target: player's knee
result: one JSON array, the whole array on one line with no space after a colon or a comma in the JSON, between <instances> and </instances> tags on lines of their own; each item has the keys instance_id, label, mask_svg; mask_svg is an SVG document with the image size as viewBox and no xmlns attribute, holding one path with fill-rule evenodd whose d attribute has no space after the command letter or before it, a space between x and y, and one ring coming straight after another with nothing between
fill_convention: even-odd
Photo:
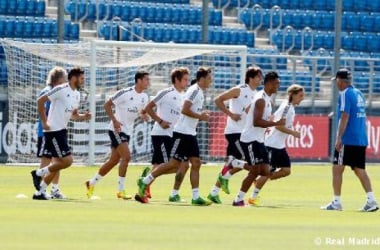
<instances>
[{"instance_id":1,"label":"player's knee","mask_svg":"<svg viewBox=\"0 0 380 250\"><path fill-rule=\"evenodd\" d=\"M353 167L353 170L356 175L356 176L360 177L368 175L367 174L365 170L366 169L363 169L355 167L354 169Z\"/></svg>"},{"instance_id":2,"label":"player's knee","mask_svg":"<svg viewBox=\"0 0 380 250\"><path fill-rule=\"evenodd\" d=\"M291 173L291 169L289 168L283 168L283 177L289 176Z\"/></svg>"},{"instance_id":3,"label":"player's knee","mask_svg":"<svg viewBox=\"0 0 380 250\"><path fill-rule=\"evenodd\" d=\"M73 159L71 155L67 156L63 158L62 159L61 164L63 165L61 165L63 169L66 168L70 167L72 165L73 161Z\"/></svg>"},{"instance_id":4,"label":"player's knee","mask_svg":"<svg viewBox=\"0 0 380 250\"><path fill-rule=\"evenodd\" d=\"M248 177L255 179L256 179L256 178L258 175L258 171L257 167L250 166L252 167L249 168Z\"/></svg>"},{"instance_id":5,"label":"player's knee","mask_svg":"<svg viewBox=\"0 0 380 250\"><path fill-rule=\"evenodd\" d=\"M201 162L199 158L194 158L196 159L192 159L190 160L192 169L199 169L201 165Z\"/></svg>"},{"instance_id":6,"label":"player's knee","mask_svg":"<svg viewBox=\"0 0 380 250\"><path fill-rule=\"evenodd\" d=\"M131 158L130 155L126 155L121 157L121 161L124 161L125 163L129 163Z\"/></svg>"}]
</instances>

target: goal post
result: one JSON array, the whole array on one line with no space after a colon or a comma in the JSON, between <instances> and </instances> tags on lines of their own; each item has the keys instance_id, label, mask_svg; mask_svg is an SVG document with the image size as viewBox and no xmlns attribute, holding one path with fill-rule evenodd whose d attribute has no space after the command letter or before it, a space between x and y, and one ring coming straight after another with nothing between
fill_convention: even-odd
<instances>
[{"instance_id":1,"label":"goal post","mask_svg":"<svg viewBox=\"0 0 380 250\"><path fill-rule=\"evenodd\" d=\"M72 148L75 162L90 165L104 162L110 151L109 140L107 134L109 120L104 111L103 104L118 89L133 85L135 72L140 69L148 70L151 77L151 85L148 91L148 95L153 96L161 89L170 86L170 73L173 68L181 66L189 67L193 79L198 66L207 66L213 69L213 85L205 94L205 108L217 115L209 123L199 122L198 133L202 160L209 161L223 161L226 149L222 147L220 140L224 140L223 131L217 123L223 119L221 113L216 110L213 100L216 95L228 88L243 82L246 68L247 48L243 46L232 46L192 44L126 42L97 40L72 44L57 44L27 43L10 40L2 40L2 44L5 50L8 70L8 85L10 114L9 121L13 121L16 132L8 131L6 143L11 149L8 153L8 161L14 163L34 163L39 161L35 156L36 133L34 133L38 116L36 108L36 101L39 91L44 87L48 71L55 66L61 66L67 69L77 66L84 68L86 76L85 87L86 91L82 91L81 110L90 110L94 117L88 122L69 122L69 143ZM143 122L137 118L131 138L130 145L133 163L146 163L151 161L151 150L150 133L152 122Z\"/></svg>"}]
</instances>

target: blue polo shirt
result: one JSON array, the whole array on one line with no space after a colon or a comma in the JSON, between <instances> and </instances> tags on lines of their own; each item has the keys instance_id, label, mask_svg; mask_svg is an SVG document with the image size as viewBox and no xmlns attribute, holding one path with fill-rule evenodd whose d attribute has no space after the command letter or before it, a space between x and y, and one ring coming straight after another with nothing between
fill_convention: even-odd
<instances>
[{"instance_id":1,"label":"blue polo shirt","mask_svg":"<svg viewBox=\"0 0 380 250\"><path fill-rule=\"evenodd\" d=\"M41 119L39 117L38 121L37 130L37 136L39 137L43 137L44 135L42 125ZM51 85L47 85L39 94L39 98L40 97L44 95L48 92L53 88ZM49 111L50 105L50 101L47 101L45 104L46 114L47 116Z\"/></svg>"},{"instance_id":2,"label":"blue polo shirt","mask_svg":"<svg viewBox=\"0 0 380 250\"><path fill-rule=\"evenodd\" d=\"M365 99L361 91L352 86L350 86L344 90L340 92L338 100L338 122L341 117L341 112L346 112L349 116L348 124L344 133L342 136L342 145L366 146L368 145L367 130L366 124Z\"/></svg>"}]
</instances>

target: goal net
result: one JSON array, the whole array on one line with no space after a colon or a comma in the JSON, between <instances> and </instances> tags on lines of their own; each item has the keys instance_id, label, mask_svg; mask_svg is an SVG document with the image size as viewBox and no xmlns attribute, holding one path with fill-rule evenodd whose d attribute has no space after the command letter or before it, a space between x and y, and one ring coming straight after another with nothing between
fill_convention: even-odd
<instances>
[{"instance_id":1,"label":"goal net","mask_svg":"<svg viewBox=\"0 0 380 250\"><path fill-rule=\"evenodd\" d=\"M213 85L205 94L205 108L211 111L211 118L209 122L200 122L198 126L198 138L200 146L202 160L215 162L224 160L225 152L223 131L224 115L216 109L213 100L216 95L228 88L244 81L244 73L246 69L246 46L216 46L183 44L183 45L169 43L165 44L126 42L102 41L82 42L74 44L50 44L28 43L10 40L3 40L2 44L5 49L8 74L9 119L8 128L4 129L3 145L8 155L8 163L35 163L39 161L36 157L37 122L38 118L36 103L39 93L45 86L48 73L53 66L60 66L68 69L79 66L85 69L85 90L81 90L81 100L80 111L90 110L94 116L90 122L70 122L68 127L69 131L69 145L71 146L75 162L90 165L104 162L110 151L110 144L107 132L109 121L103 108L104 102L117 90L134 84L134 73L141 68L150 72L151 85L148 91L148 96L153 96L161 89L170 86L170 72L174 67L185 66L189 68L193 79L198 66L208 66L213 68ZM152 149L150 135L153 122L146 122L136 119L130 142L130 147L133 163L145 163L150 162Z\"/></svg>"}]
</instances>

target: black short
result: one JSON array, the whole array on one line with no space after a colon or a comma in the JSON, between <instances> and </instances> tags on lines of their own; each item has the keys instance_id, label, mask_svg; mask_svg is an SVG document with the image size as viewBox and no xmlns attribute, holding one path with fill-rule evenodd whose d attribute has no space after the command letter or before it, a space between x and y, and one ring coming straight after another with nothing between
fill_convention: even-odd
<instances>
[{"instance_id":1,"label":"black short","mask_svg":"<svg viewBox=\"0 0 380 250\"><path fill-rule=\"evenodd\" d=\"M117 133L111 130L108 131L108 132L111 142L111 147L116 148L122 143L126 142L129 143L130 137L123 132Z\"/></svg>"},{"instance_id":2,"label":"black short","mask_svg":"<svg viewBox=\"0 0 380 250\"><path fill-rule=\"evenodd\" d=\"M71 155L71 150L69 146L68 147L67 134L67 129L62 129L64 130L48 132L44 132L45 142L44 150L43 151L43 155L48 155L49 157L53 157L62 158L66 156Z\"/></svg>"},{"instance_id":3,"label":"black short","mask_svg":"<svg viewBox=\"0 0 380 250\"><path fill-rule=\"evenodd\" d=\"M150 162L154 165L168 162L170 158L171 148L172 150L173 141L172 137L168 136L151 136L153 148L152 162Z\"/></svg>"},{"instance_id":4,"label":"black short","mask_svg":"<svg viewBox=\"0 0 380 250\"><path fill-rule=\"evenodd\" d=\"M186 161L191 157L198 157L198 159L200 155L199 152L199 148L196 136L179 133L174 131L173 136L173 145L170 156L179 161Z\"/></svg>"},{"instance_id":5,"label":"black short","mask_svg":"<svg viewBox=\"0 0 380 250\"><path fill-rule=\"evenodd\" d=\"M254 141L249 143L241 142L245 157L245 159L249 165L254 166L254 165L263 164L269 164L268 153L264 143L260 143L256 141Z\"/></svg>"},{"instance_id":6,"label":"black short","mask_svg":"<svg viewBox=\"0 0 380 250\"><path fill-rule=\"evenodd\" d=\"M46 142L44 141L46 141L44 136L37 138L37 151L36 156L39 158L45 157L48 158L52 158L51 153L46 150L44 150Z\"/></svg>"},{"instance_id":7,"label":"black short","mask_svg":"<svg viewBox=\"0 0 380 250\"><path fill-rule=\"evenodd\" d=\"M336 149L334 155L333 164L337 165L350 166L353 170L356 166L358 168L365 169L366 155L366 146L365 146L343 145L342 149L339 153Z\"/></svg>"},{"instance_id":8,"label":"black short","mask_svg":"<svg viewBox=\"0 0 380 250\"><path fill-rule=\"evenodd\" d=\"M289 156L286 150L286 148L280 149L269 147L267 147L269 161L272 168L290 168L291 166L291 164Z\"/></svg>"},{"instance_id":9,"label":"black short","mask_svg":"<svg viewBox=\"0 0 380 250\"><path fill-rule=\"evenodd\" d=\"M225 134L225 137L228 143L227 148L227 156L232 156L237 159L242 160L244 159L244 153L240 142L240 138L241 134L240 133L236 133L234 134Z\"/></svg>"}]
</instances>

